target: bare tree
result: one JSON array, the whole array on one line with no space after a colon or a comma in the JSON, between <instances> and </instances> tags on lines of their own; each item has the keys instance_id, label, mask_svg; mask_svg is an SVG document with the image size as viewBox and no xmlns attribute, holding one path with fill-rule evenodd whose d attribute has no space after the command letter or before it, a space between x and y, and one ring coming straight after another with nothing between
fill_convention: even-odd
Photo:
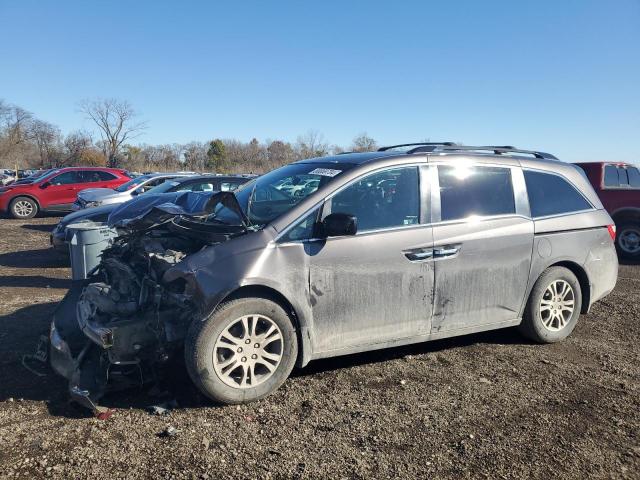
<instances>
[{"instance_id":1,"label":"bare tree","mask_svg":"<svg viewBox=\"0 0 640 480\"><path fill-rule=\"evenodd\" d=\"M93 148L93 141L90 134L82 130L78 130L67 135L64 141L64 145L67 165L80 165L81 160L85 151Z\"/></svg>"},{"instance_id":2,"label":"bare tree","mask_svg":"<svg viewBox=\"0 0 640 480\"><path fill-rule=\"evenodd\" d=\"M184 146L184 152L183 152L185 163L185 167L189 170L200 172L204 172L207 162L207 153L208 145L201 142L192 142Z\"/></svg>"},{"instance_id":3,"label":"bare tree","mask_svg":"<svg viewBox=\"0 0 640 480\"><path fill-rule=\"evenodd\" d=\"M376 141L372 138L368 136L366 132L363 132L355 137L352 142L351 150L355 152L364 152L375 151L378 147Z\"/></svg>"},{"instance_id":4,"label":"bare tree","mask_svg":"<svg viewBox=\"0 0 640 480\"><path fill-rule=\"evenodd\" d=\"M325 156L329 151L329 145L325 140L323 135L317 131L311 130L304 135L299 136L297 139L296 147L298 158L307 158Z\"/></svg>"},{"instance_id":5,"label":"bare tree","mask_svg":"<svg viewBox=\"0 0 640 480\"><path fill-rule=\"evenodd\" d=\"M295 153L291 145L282 141L276 140L274 141L268 142L267 152L268 162L266 166L268 170L293 162L295 159Z\"/></svg>"},{"instance_id":6,"label":"bare tree","mask_svg":"<svg viewBox=\"0 0 640 480\"><path fill-rule=\"evenodd\" d=\"M30 129L30 137L35 143L38 149L40 157L40 168L49 168L57 166L58 161L60 157L60 130L55 126L45 121L37 119L31 122Z\"/></svg>"},{"instance_id":7,"label":"bare tree","mask_svg":"<svg viewBox=\"0 0 640 480\"><path fill-rule=\"evenodd\" d=\"M80 110L86 117L94 122L98 128L102 141L103 148L108 159L108 165L115 168L121 160L120 154L121 148L126 142L141 135L147 126L145 122L134 122L137 115L133 108L128 102L115 99L99 99L97 100L85 100L80 103Z\"/></svg>"},{"instance_id":8,"label":"bare tree","mask_svg":"<svg viewBox=\"0 0 640 480\"><path fill-rule=\"evenodd\" d=\"M12 165L28 166L38 155L37 149L32 141L32 134L31 127L33 120L33 115L29 112L17 106L1 101L0 106L0 162Z\"/></svg>"}]
</instances>

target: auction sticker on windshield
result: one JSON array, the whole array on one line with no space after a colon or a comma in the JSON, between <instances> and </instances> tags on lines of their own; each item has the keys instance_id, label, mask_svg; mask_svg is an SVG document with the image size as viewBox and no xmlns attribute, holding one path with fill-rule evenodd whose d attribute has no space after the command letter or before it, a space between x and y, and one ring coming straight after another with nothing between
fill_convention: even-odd
<instances>
[{"instance_id":1,"label":"auction sticker on windshield","mask_svg":"<svg viewBox=\"0 0 640 480\"><path fill-rule=\"evenodd\" d=\"M311 175L317 175L329 177L334 177L342 172L342 170L338 170L321 168L317 168L312 171L308 173Z\"/></svg>"}]
</instances>

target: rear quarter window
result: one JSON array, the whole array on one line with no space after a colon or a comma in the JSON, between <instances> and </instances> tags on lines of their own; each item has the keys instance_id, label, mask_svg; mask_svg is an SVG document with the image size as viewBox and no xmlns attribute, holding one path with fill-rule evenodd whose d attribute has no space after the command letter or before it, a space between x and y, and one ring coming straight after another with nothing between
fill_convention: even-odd
<instances>
[{"instance_id":1,"label":"rear quarter window","mask_svg":"<svg viewBox=\"0 0 640 480\"><path fill-rule=\"evenodd\" d=\"M581 211L594 208L576 188L561 176L549 173L535 171L525 170L524 174L532 217L541 217Z\"/></svg>"}]
</instances>

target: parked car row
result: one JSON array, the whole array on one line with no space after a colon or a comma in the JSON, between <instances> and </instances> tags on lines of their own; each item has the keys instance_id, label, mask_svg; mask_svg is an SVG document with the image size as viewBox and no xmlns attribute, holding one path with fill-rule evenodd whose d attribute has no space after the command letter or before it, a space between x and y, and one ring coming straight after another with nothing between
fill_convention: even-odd
<instances>
[{"instance_id":1,"label":"parked car row","mask_svg":"<svg viewBox=\"0 0 640 480\"><path fill-rule=\"evenodd\" d=\"M146 174L132 178L127 171L120 169L93 167L67 167L36 172L31 176L0 187L0 211L18 219L32 218L40 212L66 212L105 205L122 203L163 184L166 180L191 177L197 174L190 172L158 173ZM226 183L222 182L219 175L208 175L212 179L205 187L211 192L219 189L230 190L237 187L240 183L231 179Z\"/></svg>"},{"instance_id":2,"label":"parked car row","mask_svg":"<svg viewBox=\"0 0 640 480\"><path fill-rule=\"evenodd\" d=\"M106 391L152 380L168 360L183 355L191 381L210 399L228 404L252 402L273 392L285 382L295 365L302 367L316 359L514 326L530 339L541 343L559 342L572 332L581 314L614 289L618 269L614 222L581 169L546 153L499 146L465 147L449 143L390 146L371 153L351 153L296 162L249 180L232 193L218 184L201 194L175 192L182 188L203 191L202 178L174 178L112 210L108 204L86 211L120 234L102 255L97 271L85 282L75 282L55 312L50 333L50 360L54 369L68 380L72 398L94 409ZM190 195L209 197L187 209ZM79 210L64 222L77 221L83 213Z\"/></svg>"},{"instance_id":3,"label":"parked car row","mask_svg":"<svg viewBox=\"0 0 640 480\"><path fill-rule=\"evenodd\" d=\"M168 200L173 197L167 194L178 192L200 192L204 194L211 194L221 191L233 191L253 177L245 175L197 175L181 174L177 176L173 174L150 174L139 177L124 184L114 190L109 191L113 194L103 196L103 200L92 204L81 202L80 198L85 192L81 193L74 207L78 207L75 212L63 217L53 230L50 237L51 245L61 253L67 254L69 238L66 228L69 224L89 221L96 222L106 222L109 216L116 208L124 203L134 204L131 211L135 211L136 200L141 198L146 199L152 196L162 196ZM128 190L120 191L128 184L133 184ZM134 183L139 179L143 179L140 183ZM149 188L150 183L156 186Z\"/></svg>"}]
</instances>

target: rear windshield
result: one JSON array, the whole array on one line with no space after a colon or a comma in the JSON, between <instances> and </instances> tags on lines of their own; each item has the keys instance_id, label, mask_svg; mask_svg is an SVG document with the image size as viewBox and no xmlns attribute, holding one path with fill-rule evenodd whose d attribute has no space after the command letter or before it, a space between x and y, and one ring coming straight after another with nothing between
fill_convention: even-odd
<instances>
[{"instance_id":1,"label":"rear windshield","mask_svg":"<svg viewBox=\"0 0 640 480\"><path fill-rule=\"evenodd\" d=\"M169 179L158 185L149 190L147 193L164 193L168 192L173 188L181 184L180 183L180 182L173 180Z\"/></svg>"},{"instance_id":2,"label":"rear windshield","mask_svg":"<svg viewBox=\"0 0 640 480\"><path fill-rule=\"evenodd\" d=\"M148 181L152 177L148 176L140 176L125 183L114 189L115 191L120 192L126 192Z\"/></svg>"}]
</instances>

